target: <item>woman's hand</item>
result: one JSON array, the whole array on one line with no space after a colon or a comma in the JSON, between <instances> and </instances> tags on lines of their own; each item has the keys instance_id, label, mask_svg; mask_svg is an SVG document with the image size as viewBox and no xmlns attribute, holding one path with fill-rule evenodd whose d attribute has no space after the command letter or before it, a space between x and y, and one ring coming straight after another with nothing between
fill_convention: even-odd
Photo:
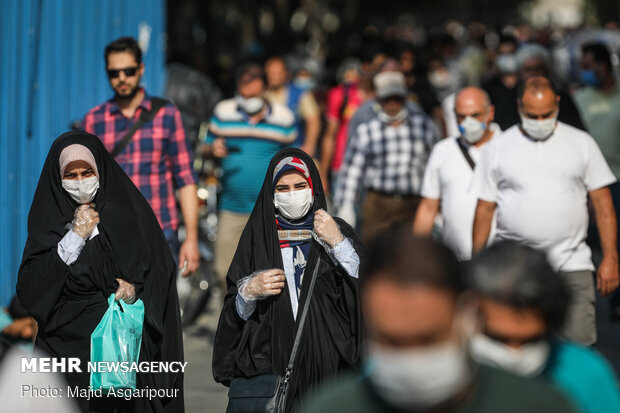
<instances>
[{"instance_id":1,"label":"woman's hand","mask_svg":"<svg viewBox=\"0 0 620 413\"><path fill-rule=\"evenodd\" d=\"M133 304L136 300L135 293L135 289L134 285L122 279L118 278L116 279L119 284L119 286L115 293L115 300L120 300L122 299L125 303L129 304Z\"/></svg>"},{"instance_id":2,"label":"woman's hand","mask_svg":"<svg viewBox=\"0 0 620 413\"><path fill-rule=\"evenodd\" d=\"M244 299L249 300L262 299L274 295L280 294L285 284L285 275L282 269L271 269L258 272L253 275L242 280L239 287L239 292Z\"/></svg>"},{"instance_id":3,"label":"woman's hand","mask_svg":"<svg viewBox=\"0 0 620 413\"><path fill-rule=\"evenodd\" d=\"M314 232L318 237L332 248L337 244L344 240L344 237L341 232L339 227L333 218L323 209L320 209L315 212L314 219Z\"/></svg>"},{"instance_id":4,"label":"woman's hand","mask_svg":"<svg viewBox=\"0 0 620 413\"><path fill-rule=\"evenodd\" d=\"M80 206L76 209L72 223L72 231L85 240L90 236L93 230L99 222L99 216L98 212L94 210L94 204L85 204Z\"/></svg>"}]
</instances>

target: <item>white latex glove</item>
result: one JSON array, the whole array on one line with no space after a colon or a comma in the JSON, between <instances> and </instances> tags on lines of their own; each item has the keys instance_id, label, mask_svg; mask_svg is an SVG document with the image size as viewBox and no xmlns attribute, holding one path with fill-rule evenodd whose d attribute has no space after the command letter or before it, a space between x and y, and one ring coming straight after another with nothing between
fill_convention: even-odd
<instances>
[{"instance_id":1,"label":"white latex glove","mask_svg":"<svg viewBox=\"0 0 620 413\"><path fill-rule=\"evenodd\" d=\"M71 230L85 240L87 240L96 226L99 222L99 217L98 212L94 210L94 204L85 204L78 207L75 212L73 220L71 224Z\"/></svg>"},{"instance_id":2,"label":"white latex glove","mask_svg":"<svg viewBox=\"0 0 620 413\"><path fill-rule=\"evenodd\" d=\"M356 215L353 204L345 204L339 209L337 214L336 215L342 219L350 225L355 228L356 222Z\"/></svg>"},{"instance_id":3,"label":"white latex glove","mask_svg":"<svg viewBox=\"0 0 620 413\"><path fill-rule=\"evenodd\" d=\"M285 284L285 275L283 270L279 269L270 269L258 271L247 277L240 279L238 283L238 289L239 293L243 299L248 300L264 299L269 296L280 294Z\"/></svg>"},{"instance_id":4,"label":"white latex glove","mask_svg":"<svg viewBox=\"0 0 620 413\"><path fill-rule=\"evenodd\" d=\"M320 209L315 212L314 219L314 233L331 248L345 239L341 232L339 227L333 218L323 209Z\"/></svg>"},{"instance_id":5,"label":"white latex glove","mask_svg":"<svg viewBox=\"0 0 620 413\"><path fill-rule=\"evenodd\" d=\"M130 283L122 279L118 278L117 279L119 286L115 293L115 300L120 300L122 299L125 303L130 304L134 303L136 299L135 294L135 287Z\"/></svg>"}]
</instances>

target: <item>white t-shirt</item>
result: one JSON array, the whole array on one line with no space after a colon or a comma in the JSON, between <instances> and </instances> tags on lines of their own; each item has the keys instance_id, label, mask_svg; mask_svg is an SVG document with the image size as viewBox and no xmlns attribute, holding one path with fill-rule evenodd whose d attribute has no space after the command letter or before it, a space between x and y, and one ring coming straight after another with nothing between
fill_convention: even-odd
<instances>
[{"instance_id":1,"label":"white t-shirt","mask_svg":"<svg viewBox=\"0 0 620 413\"><path fill-rule=\"evenodd\" d=\"M457 137L443 139L433 147L425 172L421 193L424 198L439 199L441 203L441 212L443 219L443 225L442 234L444 243L452 249L459 260L467 260L471 258L472 248L472 229L477 201L477 197L469 191L473 175L473 171L466 160L457 142ZM477 164L483 150L489 143L476 147L465 142L472 160ZM490 126L494 132L494 137L500 134L501 130L497 124L492 123ZM494 229L489 240L493 239Z\"/></svg>"},{"instance_id":2,"label":"white t-shirt","mask_svg":"<svg viewBox=\"0 0 620 413\"><path fill-rule=\"evenodd\" d=\"M544 141L533 140L522 133L518 125L513 126L504 133L494 138L487 146L477 166L472 183L472 191L480 199L497 204L497 239L510 239L546 251L551 264L556 270L567 271L594 270L591 258L591 252L585 242L588 224L587 193L606 186L616 181L600 150L590 135L559 121L554 133Z\"/></svg>"}]
</instances>

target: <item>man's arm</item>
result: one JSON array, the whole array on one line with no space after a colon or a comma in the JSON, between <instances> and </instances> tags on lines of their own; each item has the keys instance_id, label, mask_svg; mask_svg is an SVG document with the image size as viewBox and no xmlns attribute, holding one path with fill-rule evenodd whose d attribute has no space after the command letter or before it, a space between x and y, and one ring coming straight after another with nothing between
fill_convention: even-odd
<instances>
[{"instance_id":1,"label":"man's arm","mask_svg":"<svg viewBox=\"0 0 620 413\"><path fill-rule=\"evenodd\" d=\"M496 202L490 202L479 199L476 208L473 226L472 247L472 255L473 255L482 250L486 245L490 235L493 217L496 206Z\"/></svg>"},{"instance_id":2,"label":"man's arm","mask_svg":"<svg viewBox=\"0 0 620 413\"><path fill-rule=\"evenodd\" d=\"M430 235L433 227L435 218L440 208L440 199L423 198L417 210L413 226L413 233L416 235Z\"/></svg>"},{"instance_id":3,"label":"man's arm","mask_svg":"<svg viewBox=\"0 0 620 413\"><path fill-rule=\"evenodd\" d=\"M306 92L301 96L300 105L301 115L305 123L305 139L301 148L303 150L311 156L315 155L321 125L320 110L316 101L310 92Z\"/></svg>"},{"instance_id":4,"label":"man's arm","mask_svg":"<svg viewBox=\"0 0 620 413\"><path fill-rule=\"evenodd\" d=\"M597 287L603 296L610 294L618 287L619 280L618 265L617 240L617 220L609 187L605 187L588 192L593 206L603 254L603 258L597 270Z\"/></svg>"},{"instance_id":5,"label":"man's arm","mask_svg":"<svg viewBox=\"0 0 620 413\"><path fill-rule=\"evenodd\" d=\"M180 206L184 221L186 230L186 237L179 251L179 268L183 267L185 261L187 261L187 266L182 275L186 276L196 271L199 265L198 232L198 206L197 187L194 183L180 188L179 195Z\"/></svg>"}]
</instances>

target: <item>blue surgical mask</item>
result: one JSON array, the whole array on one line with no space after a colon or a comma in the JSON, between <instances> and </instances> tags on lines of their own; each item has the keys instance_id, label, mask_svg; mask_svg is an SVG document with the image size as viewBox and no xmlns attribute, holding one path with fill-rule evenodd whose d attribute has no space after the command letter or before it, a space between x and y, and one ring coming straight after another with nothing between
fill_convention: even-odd
<instances>
[{"instance_id":1,"label":"blue surgical mask","mask_svg":"<svg viewBox=\"0 0 620 413\"><path fill-rule=\"evenodd\" d=\"M294 85L306 91L314 89L316 85L316 82L311 78L295 78L293 82Z\"/></svg>"},{"instance_id":2,"label":"blue surgical mask","mask_svg":"<svg viewBox=\"0 0 620 413\"><path fill-rule=\"evenodd\" d=\"M587 70L582 70L580 73L581 80L583 84L590 86L596 87L600 85L601 81L598 77L594 71L594 70L589 69Z\"/></svg>"}]
</instances>

